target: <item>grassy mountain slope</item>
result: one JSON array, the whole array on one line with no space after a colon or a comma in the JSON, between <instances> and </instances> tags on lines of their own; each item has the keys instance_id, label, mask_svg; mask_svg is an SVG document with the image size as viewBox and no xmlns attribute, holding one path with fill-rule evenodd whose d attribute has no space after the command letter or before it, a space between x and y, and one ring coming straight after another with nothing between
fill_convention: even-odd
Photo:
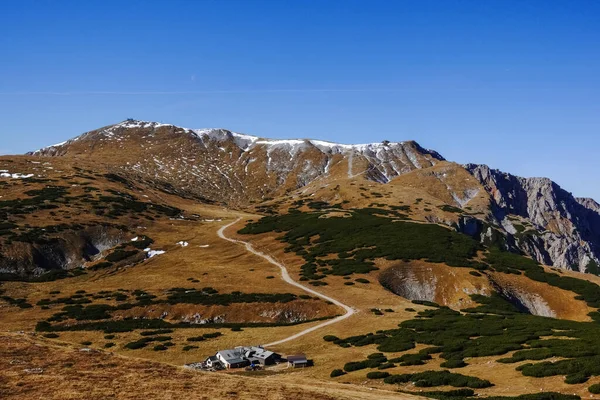
<instances>
[{"instance_id":1,"label":"grassy mountain slope","mask_svg":"<svg viewBox=\"0 0 600 400\"><path fill-rule=\"evenodd\" d=\"M69 362L81 363L88 387L95 385L95 374L104 373L112 379L133 367L133 359L145 359L146 370L132 372L134 381L149 380L147 388L170 384L176 394L205 384L212 396L224 395L221 386L248 381L247 389L230 396L264 395L260 385L274 385L277 394L289 388L291 398L312 395L314 388L325 388L324 398L349 398L370 388L382 398L404 397L398 390L440 398L470 398L475 392L447 392L458 387L472 389L481 397L539 394L529 400L562 398L538 393L556 392L589 396L588 388L600 378L594 363L600 353L595 344L600 298L599 277L544 266L517 252L533 255L546 234L525 215L508 213L498 220L498 198L464 166L452 163L412 142L347 147L315 141L275 141L234 134L225 130L192 131L170 125L126 121L27 156L0 156L0 211L4 221L0 227L0 314L4 335L3 359L24 357L29 366L51 365L41 380L69 375ZM243 240L285 264L292 278L357 310L350 318L273 347L283 355L305 351L315 366L302 371L277 369L252 376L190 375L172 367L202 360L219 349L278 341L343 313L341 309L282 281L276 266L217 235L218 229L240 217L240 221L226 231L228 236ZM0 389L12 394L19 379L32 397L42 394L22 368L10 367ZM91 357L113 367L100 369L82 358ZM71 346L94 348L92 354L74 352ZM67 378L59 387L78 393ZM38 359L31 353L41 342L44 350ZM568 380L553 372L568 367ZM132 387L120 382L121 398ZM166 377L150 379L160 370Z\"/></svg>"}]
</instances>

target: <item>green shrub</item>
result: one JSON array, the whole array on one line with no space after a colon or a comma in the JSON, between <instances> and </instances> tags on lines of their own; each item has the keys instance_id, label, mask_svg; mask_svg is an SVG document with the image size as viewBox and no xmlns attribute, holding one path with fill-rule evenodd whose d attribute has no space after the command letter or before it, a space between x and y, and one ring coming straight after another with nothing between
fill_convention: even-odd
<instances>
[{"instance_id":1,"label":"green shrub","mask_svg":"<svg viewBox=\"0 0 600 400\"><path fill-rule=\"evenodd\" d=\"M395 359L389 361L400 363L401 366L424 365L426 361L432 358L429 354L425 353L418 353L414 354L405 354Z\"/></svg>"},{"instance_id":2,"label":"green shrub","mask_svg":"<svg viewBox=\"0 0 600 400\"><path fill-rule=\"evenodd\" d=\"M171 333L173 333L173 330L171 329L160 329L158 330L146 331L140 332L140 335L143 336L148 336L163 335Z\"/></svg>"},{"instance_id":3,"label":"green shrub","mask_svg":"<svg viewBox=\"0 0 600 400\"><path fill-rule=\"evenodd\" d=\"M117 345L113 342L109 342L105 344L104 347L105 348L111 348Z\"/></svg>"},{"instance_id":4,"label":"green shrub","mask_svg":"<svg viewBox=\"0 0 600 400\"><path fill-rule=\"evenodd\" d=\"M415 304L427 306L432 307L440 307L440 305L434 302L423 300L412 300L412 303Z\"/></svg>"},{"instance_id":5,"label":"green shrub","mask_svg":"<svg viewBox=\"0 0 600 400\"><path fill-rule=\"evenodd\" d=\"M595 394L600 394L600 383L595 384L591 385L588 389L589 392Z\"/></svg>"},{"instance_id":6,"label":"green shrub","mask_svg":"<svg viewBox=\"0 0 600 400\"><path fill-rule=\"evenodd\" d=\"M340 369L335 369L330 373L330 377L332 378L344 375L347 373Z\"/></svg>"},{"instance_id":7,"label":"green shrub","mask_svg":"<svg viewBox=\"0 0 600 400\"><path fill-rule=\"evenodd\" d=\"M9 296L2 296L0 298L10 304L18 307L22 309L26 309L34 307L30 304L29 304L25 298L12 298Z\"/></svg>"},{"instance_id":8,"label":"green shrub","mask_svg":"<svg viewBox=\"0 0 600 400\"><path fill-rule=\"evenodd\" d=\"M391 375L387 372L374 371L368 373L367 376L368 379L383 379L388 377Z\"/></svg>"},{"instance_id":9,"label":"green shrub","mask_svg":"<svg viewBox=\"0 0 600 400\"><path fill-rule=\"evenodd\" d=\"M453 369L454 368L461 368L467 366L467 364L461 359L449 359L451 360L447 360L440 364L440 367Z\"/></svg>"},{"instance_id":10,"label":"green shrub","mask_svg":"<svg viewBox=\"0 0 600 400\"><path fill-rule=\"evenodd\" d=\"M308 212L296 212L280 215L266 216L240 230L240 234L257 234L278 231L285 232L281 239L289 244L287 251L292 251L305 258L306 264L301 267L301 276L316 282L326 276L316 274L317 267L315 260L321 261L327 269L328 274L345 276L357 273L367 273L376 269L373 261L377 258L385 258L389 260L424 259L434 262L443 262L454 265L468 266L470 260L481 246L470 237L432 224L415 224L402 221L405 216L397 211L374 208L351 210L351 218L319 218L324 211ZM319 259L332 254L339 254L338 258ZM360 230L353 229L360 225Z\"/></svg>"},{"instance_id":11,"label":"green shrub","mask_svg":"<svg viewBox=\"0 0 600 400\"><path fill-rule=\"evenodd\" d=\"M54 333L46 333L48 334L44 334L43 337L48 338L58 338L59 336L58 334Z\"/></svg>"},{"instance_id":12,"label":"green shrub","mask_svg":"<svg viewBox=\"0 0 600 400\"><path fill-rule=\"evenodd\" d=\"M450 371L426 371L421 373L397 375L391 375L383 380L385 383L394 384L401 383L414 382L416 387L454 386L454 387L485 388L493 386L489 381L480 379L476 377L469 376L448 372Z\"/></svg>"},{"instance_id":13,"label":"green shrub","mask_svg":"<svg viewBox=\"0 0 600 400\"><path fill-rule=\"evenodd\" d=\"M376 368L380 365L385 361L385 358L381 360L378 359L366 360L358 362L350 362L345 364L343 369L347 372L350 372L368 368Z\"/></svg>"},{"instance_id":14,"label":"green shrub","mask_svg":"<svg viewBox=\"0 0 600 400\"><path fill-rule=\"evenodd\" d=\"M436 399L443 400L449 399L452 400L461 400L464 398L473 397L476 393L471 389L454 389L456 390L443 391L439 391L419 392L419 395ZM496 400L504 399L508 400L509 398L496 397ZM485 398L489 400L493 398L491 398Z\"/></svg>"},{"instance_id":15,"label":"green shrub","mask_svg":"<svg viewBox=\"0 0 600 400\"><path fill-rule=\"evenodd\" d=\"M144 338L136 341L125 344L124 348L129 349L140 349L145 347L149 345L148 344L152 342L152 338Z\"/></svg>"},{"instance_id":16,"label":"green shrub","mask_svg":"<svg viewBox=\"0 0 600 400\"><path fill-rule=\"evenodd\" d=\"M578 384L587 382L589 380L589 376L582 372L578 372L580 373L570 374L572 375L567 375L565 379L565 383L570 384Z\"/></svg>"}]
</instances>

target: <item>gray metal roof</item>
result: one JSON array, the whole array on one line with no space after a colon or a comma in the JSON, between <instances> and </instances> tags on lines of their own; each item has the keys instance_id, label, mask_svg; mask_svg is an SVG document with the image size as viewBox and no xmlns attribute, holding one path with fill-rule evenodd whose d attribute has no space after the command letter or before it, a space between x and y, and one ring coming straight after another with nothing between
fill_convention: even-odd
<instances>
[{"instance_id":1,"label":"gray metal roof","mask_svg":"<svg viewBox=\"0 0 600 400\"><path fill-rule=\"evenodd\" d=\"M228 362L232 362L229 360L236 359L241 359L243 356L243 352L239 349L228 349L224 350L221 350L216 353L222 356L223 360L224 359Z\"/></svg>"},{"instance_id":2,"label":"gray metal roof","mask_svg":"<svg viewBox=\"0 0 600 400\"><path fill-rule=\"evenodd\" d=\"M270 357L276 354L275 352L269 351L257 346L245 347L240 346L233 349L227 349L218 351L216 354L220 354L225 361L230 364L234 364L243 362L247 360L265 360Z\"/></svg>"}]
</instances>

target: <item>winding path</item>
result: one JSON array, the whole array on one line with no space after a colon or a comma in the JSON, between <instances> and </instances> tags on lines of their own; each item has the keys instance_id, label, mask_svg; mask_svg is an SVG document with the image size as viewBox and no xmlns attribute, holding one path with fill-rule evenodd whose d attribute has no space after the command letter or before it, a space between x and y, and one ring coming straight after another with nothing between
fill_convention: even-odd
<instances>
[{"instance_id":1,"label":"winding path","mask_svg":"<svg viewBox=\"0 0 600 400\"><path fill-rule=\"evenodd\" d=\"M352 308L330 297L316 291L293 280L290 276L285 266L277 261L272 257L253 248L253 247L250 243L225 236L224 231L229 227L240 221L241 217L236 220L220 228L217 233L219 237L230 242L241 244L245 245L246 249L256 255L263 258L272 264L280 268L282 277L284 281L309 293L331 302L336 305L343 308L346 312L342 315L330 320L324 322L283 339L263 345L266 346L273 346L296 339L304 335L332 324L339 322L352 316L356 311Z\"/></svg>"}]
</instances>

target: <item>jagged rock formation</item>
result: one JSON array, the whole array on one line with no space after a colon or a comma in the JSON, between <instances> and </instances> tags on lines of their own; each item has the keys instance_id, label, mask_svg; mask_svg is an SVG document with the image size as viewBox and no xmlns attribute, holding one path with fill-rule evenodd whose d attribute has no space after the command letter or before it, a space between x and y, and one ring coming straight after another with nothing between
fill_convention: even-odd
<instances>
[{"instance_id":1,"label":"jagged rock formation","mask_svg":"<svg viewBox=\"0 0 600 400\"><path fill-rule=\"evenodd\" d=\"M496 223L501 225L513 241L515 246L543 263L562 268L585 271L591 261L597 261L600 253L600 205L591 199L578 199L547 178L521 178L481 165L468 164L464 167L475 176L490 194L492 201L492 212Z\"/></svg>"}]
</instances>

